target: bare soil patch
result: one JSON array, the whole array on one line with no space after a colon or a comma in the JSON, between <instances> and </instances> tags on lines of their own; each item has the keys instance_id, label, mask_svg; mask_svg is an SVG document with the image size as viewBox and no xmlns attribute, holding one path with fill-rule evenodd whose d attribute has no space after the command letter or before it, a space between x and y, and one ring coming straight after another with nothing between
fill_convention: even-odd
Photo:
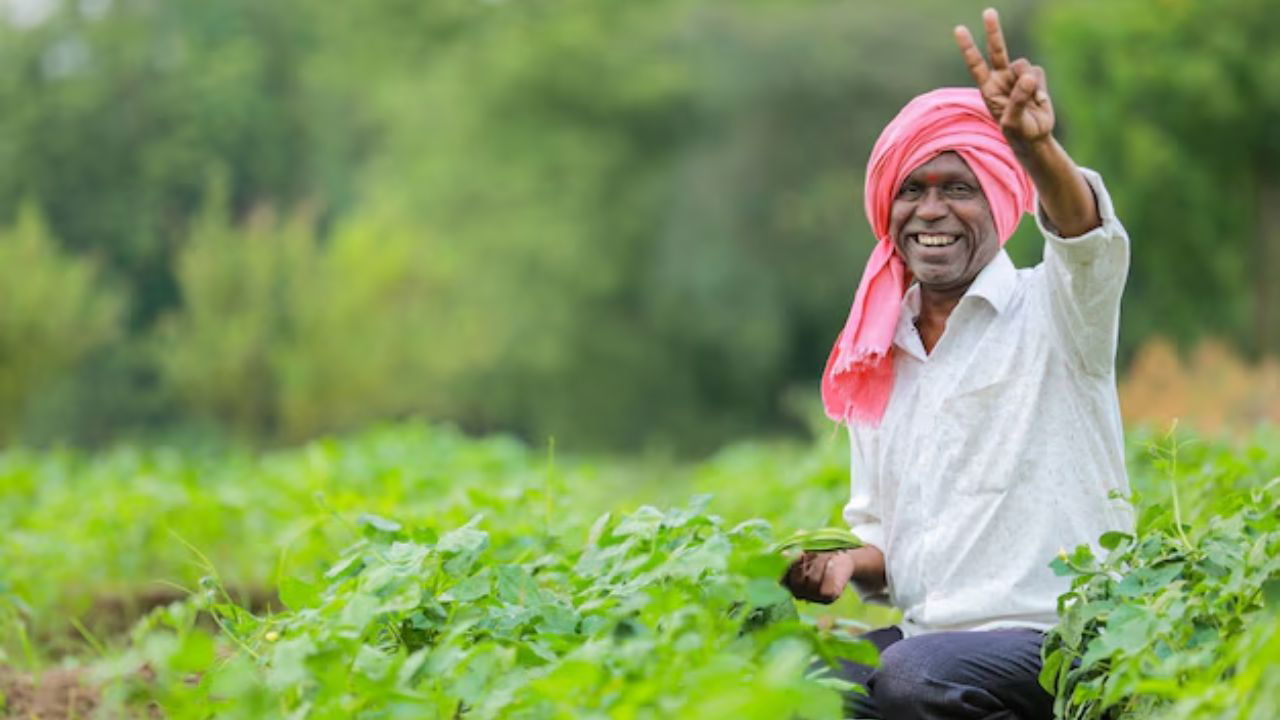
<instances>
[{"instance_id":1,"label":"bare soil patch","mask_svg":"<svg viewBox=\"0 0 1280 720\"><path fill-rule=\"evenodd\" d=\"M90 684L84 671L60 669L48 671L36 677L0 666L0 717L27 720L58 720L89 717L98 703L98 690Z\"/></svg>"},{"instance_id":2,"label":"bare soil patch","mask_svg":"<svg viewBox=\"0 0 1280 720\"><path fill-rule=\"evenodd\" d=\"M90 717L100 702L100 689L92 682L87 669L52 669L33 675L0 664L0 720L84 720ZM149 590L129 595L102 595L95 598L91 609L84 617L84 625L101 638L109 640L123 634L141 617L155 608L185 599L186 593L166 588ZM69 628L37 638L48 654L54 658L84 653L86 646L78 628ZM235 588L228 594L253 612L279 610L282 606L274 590L265 588ZM215 625L202 615L201 620L212 629ZM139 673L148 680L149 669L144 667ZM159 717L158 711L152 708L149 717Z\"/></svg>"},{"instance_id":3,"label":"bare soil patch","mask_svg":"<svg viewBox=\"0 0 1280 720\"><path fill-rule=\"evenodd\" d=\"M139 619L157 608L186 599L187 593L170 587L151 587L128 593L102 593L95 596L87 610L67 610L64 614L77 616L82 627L98 640L108 644L124 636ZM60 627L39 628L33 633L36 644L40 646L45 657L54 660L69 656L82 656L90 647L80 629L73 624L68 623ZM273 588L247 586L229 588L227 592L238 604L254 613L280 610L283 606ZM208 629L215 629L215 624L202 612L199 622Z\"/></svg>"}]
</instances>

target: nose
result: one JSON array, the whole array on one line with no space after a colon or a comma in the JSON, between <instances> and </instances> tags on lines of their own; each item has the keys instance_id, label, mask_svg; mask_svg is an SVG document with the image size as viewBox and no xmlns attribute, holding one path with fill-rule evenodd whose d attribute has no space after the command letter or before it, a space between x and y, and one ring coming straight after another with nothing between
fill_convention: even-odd
<instances>
[{"instance_id":1,"label":"nose","mask_svg":"<svg viewBox=\"0 0 1280 720\"><path fill-rule=\"evenodd\" d=\"M921 198L915 210L915 214L920 220L931 222L944 218L950 211L938 188L928 188Z\"/></svg>"}]
</instances>

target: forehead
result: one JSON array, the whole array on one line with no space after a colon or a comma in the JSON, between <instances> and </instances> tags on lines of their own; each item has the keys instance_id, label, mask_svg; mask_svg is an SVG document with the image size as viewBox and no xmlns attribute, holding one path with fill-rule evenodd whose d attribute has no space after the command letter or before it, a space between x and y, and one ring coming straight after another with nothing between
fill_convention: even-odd
<instances>
[{"instance_id":1,"label":"forehead","mask_svg":"<svg viewBox=\"0 0 1280 720\"><path fill-rule=\"evenodd\" d=\"M935 176L935 179L962 179L977 185L977 178L962 157L954 152L948 151L937 156L917 167L909 173L906 179L921 182L930 180L929 176Z\"/></svg>"}]
</instances>

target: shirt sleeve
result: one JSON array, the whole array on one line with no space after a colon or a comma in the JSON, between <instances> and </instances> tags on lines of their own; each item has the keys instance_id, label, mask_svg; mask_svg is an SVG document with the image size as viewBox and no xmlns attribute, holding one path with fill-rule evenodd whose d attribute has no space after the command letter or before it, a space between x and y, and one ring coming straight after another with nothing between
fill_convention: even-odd
<instances>
[{"instance_id":1,"label":"shirt sleeve","mask_svg":"<svg viewBox=\"0 0 1280 720\"><path fill-rule=\"evenodd\" d=\"M1044 264L1050 321L1058 340L1074 364L1085 372L1096 375L1108 374L1113 371L1118 337L1120 301L1129 267L1129 241L1126 231L1117 218L1111 199L1100 176L1092 170L1080 168L1095 196L1101 221L1100 226L1082 235L1071 238L1062 237L1048 219L1037 199L1036 222L1045 239Z\"/></svg>"},{"instance_id":2,"label":"shirt sleeve","mask_svg":"<svg viewBox=\"0 0 1280 720\"><path fill-rule=\"evenodd\" d=\"M843 518L850 528L865 544L874 546L884 552L885 536L882 517L878 478L873 463L878 454L873 451L878 442L878 429L850 426L849 431L851 451L850 481L851 487L850 499L843 509ZM852 585L862 601L880 604L889 604L888 588L871 592L863 583L855 580Z\"/></svg>"}]
</instances>

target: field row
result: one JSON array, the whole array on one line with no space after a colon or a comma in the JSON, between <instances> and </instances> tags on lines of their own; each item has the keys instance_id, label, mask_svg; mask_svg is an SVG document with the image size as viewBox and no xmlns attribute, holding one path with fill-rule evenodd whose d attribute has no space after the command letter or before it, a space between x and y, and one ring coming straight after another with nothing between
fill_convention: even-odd
<instances>
[{"instance_id":1,"label":"field row","mask_svg":"<svg viewBox=\"0 0 1280 720\"><path fill-rule=\"evenodd\" d=\"M814 670L822 658L870 658L849 630L893 621L893 612L846 599L832 609L794 604L776 582L785 561L767 550L771 542L794 529L836 525L848 482L843 443L835 437L809 445L742 445L699 464L570 460L505 439L469 440L447 429L406 424L266 455L123 449L96 456L11 451L0 457L0 519L9 530L0 541L0 669L0 691L7 686L10 713L30 710L32 680L70 672L91 705L112 716L160 710L168 717L723 717L841 717L837 686ZM1077 585L1064 599L1064 622L1051 638L1047 681L1062 688L1062 717L1098 718L1111 705L1134 717L1274 719L1280 692L1266 668L1279 657L1280 544L1277 439L1260 435L1250 445L1230 446L1176 438L1134 439L1130 467L1141 518L1136 536L1113 536L1054 561Z\"/></svg>"}]
</instances>

